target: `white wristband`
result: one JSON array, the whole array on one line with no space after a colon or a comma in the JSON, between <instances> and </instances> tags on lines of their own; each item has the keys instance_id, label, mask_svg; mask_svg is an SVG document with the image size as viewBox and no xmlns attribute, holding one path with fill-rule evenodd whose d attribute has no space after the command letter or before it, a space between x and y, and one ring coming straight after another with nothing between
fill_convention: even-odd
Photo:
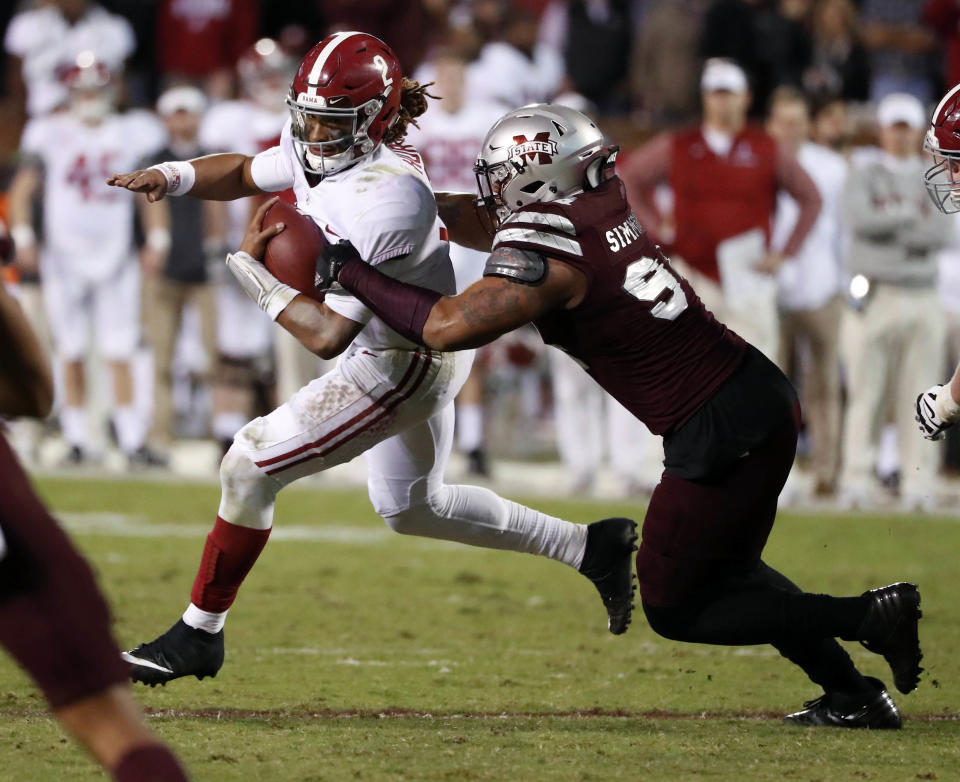
<instances>
[{"instance_id":1,"label":"white wristband","mask_svg":"<svg viewBox=\"0 0 960 782\"><path fill-rule=\"evenodd\" d=\"M23 249L33 247L36 243L36 235L32 227L27 224L19 224L10 227L10 235L13 240L15 247Z\"/></svg>"},{"instance_id":2,"label":"white wristband","mask_svg":"<svg viewBox=\"0 0 960 782\"><path fill-rule=\"evenodd\" d=\"M160 171L164 176L167 182L167 194L173 196L188 194L195 182L197 172L190 161L168 161L149 167Z\"/></svg>"},{"instance_id":3,"label":"white wristband","mask_svg":"<svg viewBox=\"0 0 960 782\"><path fill-rule=\"evenodd\" d=\"M168 229L158 227L150 230L147 234L145 244L151 249L162 254L169 252L171 245L171 235Z\"/></svg>"},{"instance_id":4,"label":"white wristband","mask_svg":"<svg viewBox=\"0 0 960 782\"><path fill-rule=\"evenodd\" d=\"M951 391L951 383L949 382L940 388L935 399L935 406L937 414L941 420L947 423L953 423L960 419L960 405L953 398Z\"/></svg>"}]
</instances>

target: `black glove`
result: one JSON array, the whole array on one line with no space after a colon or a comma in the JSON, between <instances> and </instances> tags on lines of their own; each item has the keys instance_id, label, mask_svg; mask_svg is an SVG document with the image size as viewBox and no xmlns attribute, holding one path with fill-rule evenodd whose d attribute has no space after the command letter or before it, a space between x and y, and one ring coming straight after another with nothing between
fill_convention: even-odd
<instances>
[{"instance_id":1,"label":"black glove","mask_svg":"<svg viewBox=\"0 0 960 782\"><path fill-rule=\"evenodd\" d=\"M354 259L362 260L359 254L349 240L343 239L335 244L328 244L318 257L316 262L315 287L322 292L328 291L336 284L340 271L347 262Z\"/></svg>"}]
</instances>

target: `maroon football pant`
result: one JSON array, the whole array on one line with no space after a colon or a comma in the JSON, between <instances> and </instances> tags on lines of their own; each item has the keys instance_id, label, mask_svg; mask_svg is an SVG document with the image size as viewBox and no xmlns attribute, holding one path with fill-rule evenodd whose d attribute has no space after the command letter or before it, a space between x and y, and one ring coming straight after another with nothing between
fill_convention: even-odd
<instances>
[{"instance_id":1,"label":"maroon football pant","mask_svg":"<svg viewBox=\"0 0 960 782\"><path fill-rule=\"evenodd\" d=\"M729 645L771 644L828 691L853 692L871 689L835 638L856 639L868 605L862 597L836 597L805 592L760 559L775 519L778 498L794 461L799 423L799 407L793 387L773 364L751 348L740 369L684 428L665 440L666 470L650 501L637 558L637 570L643 607L651 627L662 636L680 641Z\"/></svg>"},{"instance_id":2,"label":"maroon football pant","mask_svg":"<svg viewBox=\"0 0 960 782\"><path fill-rule=\"evenodd\" d=\"M637 572L643 603L651 605L675 605L683 603L708 589L711 585L739 574L747 574L757 565L775 520L778 498L794 461L798 429L792 415L763 442L751 449L748 455L738 460L726 475L710 480L689 480L665 473L652 496L642 528L642 540L637 557Z\"/></svg>"},{"instance_id":3,"label":"maroon football pant","mask_svg":"<svg viewBox=\"0 0 960 782\"><path fill-rule=\"evenodd\" d=\"M0 643L34 679L54 710L127 681L129 672L111 635L109 609L97 587L91 570L32 490L27 477L4 438L0 437L0 523L8 549L0 564Z\"/></svg>"}]
</instances>

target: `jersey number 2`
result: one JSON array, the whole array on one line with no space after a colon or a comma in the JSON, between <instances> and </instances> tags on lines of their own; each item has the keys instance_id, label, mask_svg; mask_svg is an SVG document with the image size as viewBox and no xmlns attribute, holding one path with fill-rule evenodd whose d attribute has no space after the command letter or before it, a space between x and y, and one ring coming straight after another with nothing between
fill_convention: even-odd
<instances>
[{"instance_id":1,"label":"jersey number 2","mask_svg":"<svg viewBox=\"0 0 960 782\"><path fill-rule=\"evenodd\" d=\"M657 302L651 309L651 314L655 317L667 320L674 320L687 308L688 302L679 280L658 260L645 256L627 266L623 287L625 291L639 300L646 302ZM670 292L667 298L658 301L666 292Z\"/></svg>"}]
</instances>

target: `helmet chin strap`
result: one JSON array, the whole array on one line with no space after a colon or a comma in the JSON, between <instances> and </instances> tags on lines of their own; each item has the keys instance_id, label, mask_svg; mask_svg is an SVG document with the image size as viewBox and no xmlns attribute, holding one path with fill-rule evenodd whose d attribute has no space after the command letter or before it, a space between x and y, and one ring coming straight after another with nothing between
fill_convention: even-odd
<instances>
[{"instance_id":1,"label":"helmet chin strap","mask_svg":"<svg viewBox=\"0 0 960 782\"><path fill-rule=\"evenodd\" d=\"M367 137L359 145L361 154L354 156L354 151L358 145L354 145L340 153L333 155L318 155L310 151L310 147L304 148L304 159L310 169L315 173L321 176L330 176L347 168L360 160L375 149L376 145Z\"/></svg>"}]
</instances>

